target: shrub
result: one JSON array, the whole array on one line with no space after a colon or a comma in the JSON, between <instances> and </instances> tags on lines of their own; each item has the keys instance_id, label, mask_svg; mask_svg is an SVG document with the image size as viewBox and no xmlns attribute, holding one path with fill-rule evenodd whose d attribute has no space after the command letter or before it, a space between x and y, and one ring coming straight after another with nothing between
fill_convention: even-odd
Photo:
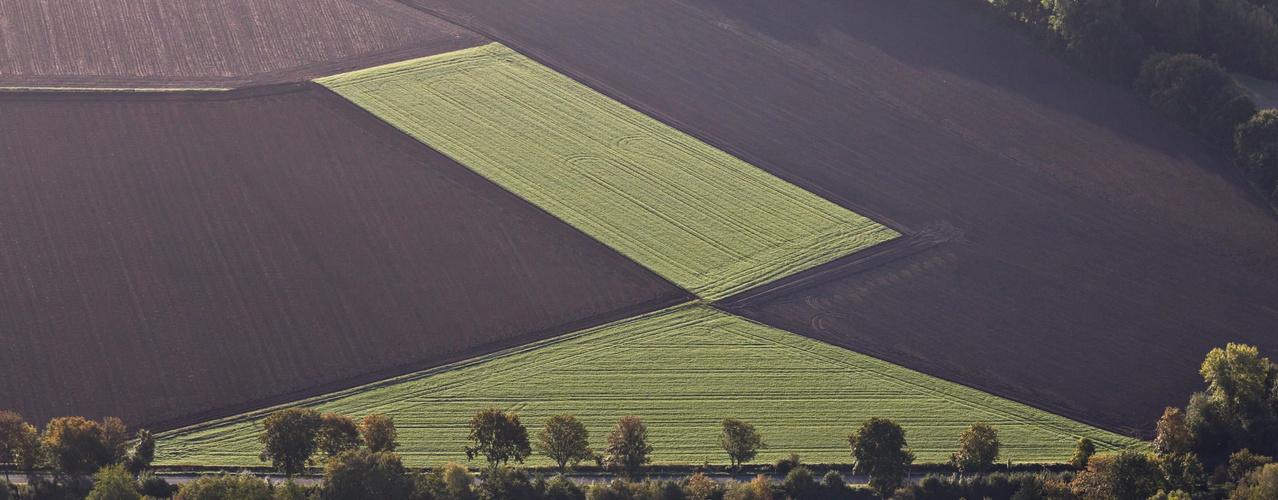
<instances>
[{"instance_id":1,"label":"shrub","mask_svg":"<svg viewBox=\"0 0 1278 500\"><path fill-rule=\"evenodd\" d=\"M441 471L440 476L449 494L452 498L460 500L468 499L473 497L472 490L472 486L474 482L474 477L466 467L454 462L449 462Z\"/></svg>"},{"instance_id":2,"label":"shrub","mask_svg":"<svg viewBox=\"0 0 1278 500\"><path fill-rule=\"evenodd\" d=\"M400 499L407 498L412 490L412 484L406 475L400 456L392 452L373 452L363 449L344 451L329 459L324 471L324 498L334 500L359 500Z\"/></svg>"},{"instance_id":3,"label":"shrub","mask_svg":"<svg viewBox=\"0 0 1278 500\"><path fill-rule=\"evenodd\" d=\"M774 469L777 474L784 475L788 474L792 469L801 465L800 455L794 452L790 452L788 456L777 460L774 465Z\"/></svg>"},{"instance_id":4,"label":"shrub","mask_svg":"<svg viewBox=\"0 0 1278 500\"><path fill-rule=\"evenodd\" d=\"M152 472L148 472L141 475L137 480L137 489L143 496L155 498L168 498L174 495L178 489L178 486L169 484L165 479L158 477Z\"/></svg>"},{"instance_id":5,"label":"shrub","mask_svg":"<svg viewBox=\"0 0 1278 500\"><path fill-rule=\"evenodd\" d=\"M546 500L585 500L586 496L584 491L573 481L561 475L558 475L547 482L544 496Z\"/></svg>"},{"instance_id":6,"label":"shrub","mask_svg":"<svg viewBox=\"0 0 1278 500\"><path fill-rule=\"evenodd\" d=\"M806 467L801 466L794 469L786 475L781 485L781 487L791 499L799 500L813 498L818 494L819 486L815 481L812 472Z\"/></svg>"},{"instance_id":7,"label":"shrub","mask_svg":"<svg viewBox=\"0 0 1278 500\"><path fill-rule=\"evenodd\" d=\"M96 483L85 500L140 500L141 496L136 490L132 476L123 465L115 465L103 468L94 475Z\"/></svg>"},{"instance_id":8,"label":"shrub","mask_svg":"<svg viewBox=\"0 0 1278 500\"><path fill-rule=\"evenodd\" d=\"M476 497L481 500L533 500L537 496L528 476L524 471L507 467L485 469L480 474L480 481L475 488Z\"/></svg>"},{"instance_id":9,"label":"shrub","mask_svg":"<svg viewBox=\"0 0 1278 500\"><path fill-rule=\"evenodd\" d=\"M767 476L761 474L749 483L737 483L730 486L724 496L724 500L772 500L773 498L771 483Z\"/></svg>"},{"instance_id":10,"label":"shrub","mask_svg":"<svg viewBox=\"0 0 1278 500\"><path fill-rule=\"evenodd\" d=\"M221 474L223 475L205 475L196 480L181 484L172 499L177 500L223 500L227 499L246 500L269 500L273 497L270 487L263 479L246 474L240 475Z\"/></svg>"},{"instance_id":11,"label":"shrub","mask_svg":"<svg viewBox=\"0 0 1278 500\"><path fill-rule=\"evenodd\" d=\"M721 484L709 478L700 472L690 477L687 481L684 487L685 497L689 500L721 500L725 493L725 487Z\"/></svg>"}]
</instances>

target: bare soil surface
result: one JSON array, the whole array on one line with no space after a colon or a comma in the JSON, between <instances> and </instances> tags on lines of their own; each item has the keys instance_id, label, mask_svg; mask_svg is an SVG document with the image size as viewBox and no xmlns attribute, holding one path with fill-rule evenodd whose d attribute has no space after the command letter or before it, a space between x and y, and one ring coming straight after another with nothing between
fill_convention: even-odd
<instances>
[{"instance_id":1,"label":"bare soil surface","mask_svg":"<svg viewBox=\"0 0 1278 500\"><path fill-rule=\"evenodd\" d=\"M58 415L113 416L161 429L345 388L638 314L687 300L688 294L540 210L400 132L314 83L228 92L98 93L0 93L0 254L0 402L36 423Z\"/></svg>"},{"instance_id":2,"label":"bare soil surface","mask_svg":"<svg viewBox=\"0 0 1278 500\"><path fill-rule=\"evenodd\" d=\"M886 0L769 2L729 0L575 0L519 5L497 0L401 0L521 51L603 92L821 195L908 233L939 225L953 228L947 241L871 268L853 265L806 284L744 302L737 313L1106 428L1136 434L1150 430L1165 405L1182 405L1203 383L1195 372L1205 352L1230 341L1257 344L1267 356L1278 357L1278 220L1218 153L1144 108L1127 90L1092 80L962 6L939 0Z\"/></svg>"},{"instance_id":3,"label":"bare soil surface","mask_svg":"<svg viewBox=\"0 0 1278 500\"><path fill-rule=\"evenodd\" d=\"M41 0L6 0L0 3L0 87L238 87L246 84L296 81L483 44L481 37L390 0L205 0L195 1Z\"/></svg>"}]
</instances>

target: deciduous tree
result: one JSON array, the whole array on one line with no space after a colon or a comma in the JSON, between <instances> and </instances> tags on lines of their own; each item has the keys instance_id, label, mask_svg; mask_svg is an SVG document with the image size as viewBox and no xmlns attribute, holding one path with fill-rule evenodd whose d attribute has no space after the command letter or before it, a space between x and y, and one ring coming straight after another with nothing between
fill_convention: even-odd
<instances>
[{"instance_id":1,"label":"deciduous tree","mask_svg":"<svg viewBox=\"0 0 1278 500\"><path fill-rule=\"evenodd\" d=\"M366 445L371 452L383 452L396 451L398 446L397 431L392 417L375 414L371 414L364 417L359 430L363 437Z\"/></svg>"},{"instance_id":2,"label":"deciduous tree","mask_svg":"<svg viewBox=\"0 0 1278 500\"><path fill-rule=\"evenodd\" d=\"M1278 464L1268 464L1247 474L1230 496L1230 500L1270 500L1278 498Z\"/></svg>"},{"instance_id":3,"label":"deciduous tree","mask_svg":"<svg viewBox=\"0 0 1278 500\"><path fill-rule=\"evenodd\" d=\"M537 435L538 449L557 464L561 473L566 472L569 464L575 465L581 461L595 458L595 453L589 446L589 433L585 425L573 416L568 414L554 415L546 421L545 426Z\"/></svg>"},{"instance_id":4,"label":"deciduous tree","mask_svg":"<svg viewBox=\"0 0 1278 500\"><path fill-rule=\"evenodd\" d=\"M1078 469L1083 469L1087 467L1090 459L1097 451L1093 442L1090 438L1084 437L1077 442L1075 453L1070 462L1072 466Z\"/></svg>"},{"instance_id":5,"label":"deciduous tree","mask_svg":"<svg viewBox=\"0 0 1278 500\"><path fill-rule=\"evenodd\" d=\"M319 449L324 453L325 457L333 457L345 451L357 449L362 443L358 425L349 417L333 413L326 413L321 416L321 420L318 438Z\"/></svg>"},{"instance_id":6,"label":"deciduous tree","mask_svg":"<svg viewBox=\"0 0 1278 500\"><path fill-rule=\"evenodd\" d=\"M653 448L648 442L648 433L646 427L638 416L629 415L621 418L606 439L606 464L620 476L629 480L635 480L641 476L644 465L650 462L650 458Z\"/></svg>"},{"instance_id":7,"label":"deciduous tree","mask_svg":"<svg viewBox=\"0 0 1278 500\"><path fill-rule=\"evenodd\" d=\"M738 470L742 464L751 460L756 456L758 451L766 446L763 441L761 435L752 424L735 418L728 418L723 420L719 441L720 446L726 451L730 458L730 464L734 470Z\"/></svg>"},{"instance_id":8,"label":"deciduous tree","mask_svg":"<svg viewBox=\"0 0 1278 500\"><path fill-rule=\"evenodd\" d=\"M135 443L130 451L126 460L126 465L130 472L136 476L149 467L153 461L156 446L154 438L148 429L139 429L136 434Z\"/></svg>"},{"instance_id":9,"label":"deciduous tree","mask_svg":"<svg viewBox=\"0 0 1278 500\"><path fill-rule=\"evenodd\" d=\"M494 468L501 464L505 464L512 460L520 463L531 454L531 448L526 429L522 424L516 414L507 414L495 407L479 411L471 421L469 439L472 444L464 449L469 460L482 456L488 461L490 468Z\"/></svg>"},{"instance_id":10,"label":"deciduous tree","mask_svg":"<svg viewBox=\"0 0 1278 500\"><path fill-rule=\"evenodd\" d=\"M959 450L951 456L951 463L958 467L961 472L973 472L982 473L988 471L997 459L999 454L1000 444L996 429L986 422L976 422L959 437Z\"/></svg>"},{"instance_id":11,"label":"deciduous tree","mask_svg":"<svg viewBox=\"0 0 1278 500\"><path fill-rule=\"evenodd\" d=\"M1157 435L1154 441L1154 449L1158 454L1163 455L1191 453L1193 449L1193 436L1187 423L1185 413L1178 408L1168 407L1157 424Z\"/></svg>"},{"instance_id":12,"label":"deciduous tree","mask_svg":"<svg viewBox=\"0 0 1278 500\"><path fill-rule=\"evenodd\" d=\"M854 461L854 473L868 476L870 487L886 497L901 484L915 458L906 441L905 432L898 424L888 419L872 417L849 436L848 441Z\"/></svg>"},{"instance_id":13,"label":"deciduous tree","mask_svg":"<svg viewBox=\"0 0 1278 500\"><path fill-rule=\"evenodd\" d=\"M1265 396L1267 395L1272 367L1268 359L1260 357L1256 347L1240 344L1228 343L1225 349L1214 349L1208 353L1200 369L1200 373L1209 385L1207 392L1208 397L1221 401L1226 412L1235 416L1253 415L1265 408Z\"/></svg>"},{"instance_id":14,"label":"deciduous tree","mask_svg":"<svg viewBox=\"0 0 1278 500\"><path fill-rule=\"evenodd\" d=\"M1128 451L1124 451L1116 455L1102 455L1093 457L1085 471L1081 472L1071 484L1076 494L1086 500L1146 500L1163 488L1163 475L1156 463L1144 454Z\"/></svg>"},{"instance_id":15,"label":"deciduous tree","mask_svg":"<svg viewBox=\"0 0 1278 500\"><path fill-rule=\"evenodd\" d=\"M48 451L55 466L61 472L72 475L86 475L94 473L104 466L111 463L114 457L114 451L106 440L106 434L101 424L79 417L64 417L51 420L42 437L43 445Z\"/></svg>"},{"instance_id":16,"label":"deciduous tree","mask_svg":"<svg viewBox=\"0 0 1278 500\"><path fill-rule=\"evenodd\" d=\"M129 473L123 465L111 465L103 468L94 475L95 483L86 500L141 500L141 495L136 491L133 475Z\"/></svg>"},{"instance_id":17,"label":"deciduous tree","mask_svg":"<svg viewBox=\"0 0 1278 500\"><path fill-rule=\"evenodd\" d=\"M305 471L318 447L318 436L321 423L321 416L318 411L312 409L288 408L271 413L263 422L263 431L257 438L265 446L259 457L263 461L271 461L272 467L289 477Z\"/></svg>"},{"instance_id":18,"label":"deciduous tree","mask_svg":"<svg viewBox=\"0 0 1278 500\"><path fill-rule=\"evenodd\" d=\"M1259 111L1247 121L1237 127L1235 135L1235 149L1250 181L1263 189L1271 189L1278 181L1278 110Z\"/></svg>"},{"instance_id":19,"label":"deciduous tree","mask_svg":"<svg viewBox=\"0 0 1278 500\"><path fill-rule=\"evenodd\" d=\"M351 449L343 451L328 459L324 473L324 498L332 500L398 500L407 499L412 491L412 484L405 472L401 457L393 452L375 452Z\"/></svg>"},{"instance_id":20,"label":"deciduous tree","mask_svg":"<svg viewBox=\"0 0 1278 500\"><path fill-rule=\"evenodd\" d=\"M11 467L16 465L20 448L25 432L26 423L19 414L9 411L0 411L0 465L4 465L6 482L8 479L8 473Z\"/></svg>"}]
</instances>

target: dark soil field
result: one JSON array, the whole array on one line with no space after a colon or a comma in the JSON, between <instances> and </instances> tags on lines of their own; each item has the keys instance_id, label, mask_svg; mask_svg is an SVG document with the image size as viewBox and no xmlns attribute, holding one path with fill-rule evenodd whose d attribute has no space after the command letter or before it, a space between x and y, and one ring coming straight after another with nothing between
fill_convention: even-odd
<instances>
[{"instance_id":1,"label":"dark soil field","mask_svg":"<svg viewBox=\"0 0 1278 500\"><path fill-rule=\"evenodd\" d=\"M472 46L482 41L471 33L388 0L224 0L121 2L117 0L6 0L0 3L0 86L183 87L232 87L249 83L295 81Z\"/></svg>"},{"instance_id":2,"label":"dark soil field","mask_svg":"<svg viewBox=\"0 0 1278 500\"><path fill-rule=\"evenodd\" d=\"M0 402L37 423L59 415L120 416L127 422L163 428L347 387L618 319L688 299L682 291L565 224L394 129L316 84L303 84L221 93L0 93L0 326Z\"/></svg>"},{"instance_id":3,"label":"dark soil field","mask_svg":"<svg viewBox=\"0 0 1278 500\"><path fill-rule=\"evenodd\" d=\"M490 37L748 161L893 227L944 233L946 238L808 283L724 305L756 319L1113 430L1137 433L1150 430L1165 405L1181 405L1203 384L1196 371L1206 351L1230 341L1256 344L1269 356L1278 356L1278 223L1272 210L1243 183L1224 157L1144 108L1126 90L1089 79L962 5L939 0L885 0L764 2L729 0L578 0L513 4L499 0L402 0Z\"/></svg>"}]
</instances>

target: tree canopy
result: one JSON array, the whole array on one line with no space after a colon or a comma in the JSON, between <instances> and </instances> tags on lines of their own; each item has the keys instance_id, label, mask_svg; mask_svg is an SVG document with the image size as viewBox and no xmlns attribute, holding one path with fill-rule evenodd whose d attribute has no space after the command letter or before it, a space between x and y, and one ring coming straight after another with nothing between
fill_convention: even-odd
<instances>
[{"instance_id":1,"label":"tree canopy","mask_svg":"<svg viewBox=\"0 0 1278 500\"><path fill-rule=\"evenodd\" d=\"M848 441L851 447L854 460L854 473L868 475L870 487L886 497L889 493L899 486L908 474L908 469L915 458L905 439L905 432L900 425L888 419L872 417L849 436Z\"/></svg>"},{"instance_id":2,"label":"tree canopy","mask_svg":"<svg viewBox=\"0 0 1278 500\"><path fill-rule=\"evenodd\" d=\"M727 418L722 421L722 429L720 434L719 443L729 456L731 465L734 470L738 469L740 465L751 460L757 455L758 451L766 446L761 435L752 424L735 418Z\"/></svg>"},{"instance_id":3,"label":"tree canopy","mask_svg":"<svg viewBox=\"0 0 1278 500\"><path fill-rule=\"evenodd\" d=\"M287 476L292 476L305 471L318 447L318 439L322 418L318 411L311 409L289 408L271 413L263 422L263 431L258 438L265 448L259 456L262 461L270 460L274 468Z\"/></svg>"},{"instance_id":4,"label":"tree canopy","mask_svg":"<svg viewBox=\"0 0 1278 500\"><path fill-rule=\"evenodd\" d=\"M568 465L579 463L580 461L593 459L596 455L589 445L589 433L585 425L570 414L561 414L550 417L546 422L544 427L537 435L539 451L554 461L558 466L561 473L566 472Z\"/></svg>"},{"instance_id":5,"label":"tree canopy","mask_svg":"<svg viewBox=\"0 0 1278 500\"><path fill-rule=\"evenodd\" d=\"M512 460L520 463L531 454L531 448L526 429L514 413L508 414L496 408L488 408L477 413L470 423L470 433L468 438L473 444L465 448L466 457L472 460L476 457L482 456L486 459L492 469L499 464L505 464Z\"/></svg>"},{"instance_id":6,"label":"tree canopy","mask_svg":"<svg viewBox=\"0 0 1278 500\"><path fill-rule=\"evenodd\" d=\"M643 466L650 462L650 455L653 449L652 445L648 443L647 428L639 417L631 415L623 417L619 420L606 440L606 462L611 469L624 478L632 480L639 478L642 473Z\"/></svg>"}]
</instances>

